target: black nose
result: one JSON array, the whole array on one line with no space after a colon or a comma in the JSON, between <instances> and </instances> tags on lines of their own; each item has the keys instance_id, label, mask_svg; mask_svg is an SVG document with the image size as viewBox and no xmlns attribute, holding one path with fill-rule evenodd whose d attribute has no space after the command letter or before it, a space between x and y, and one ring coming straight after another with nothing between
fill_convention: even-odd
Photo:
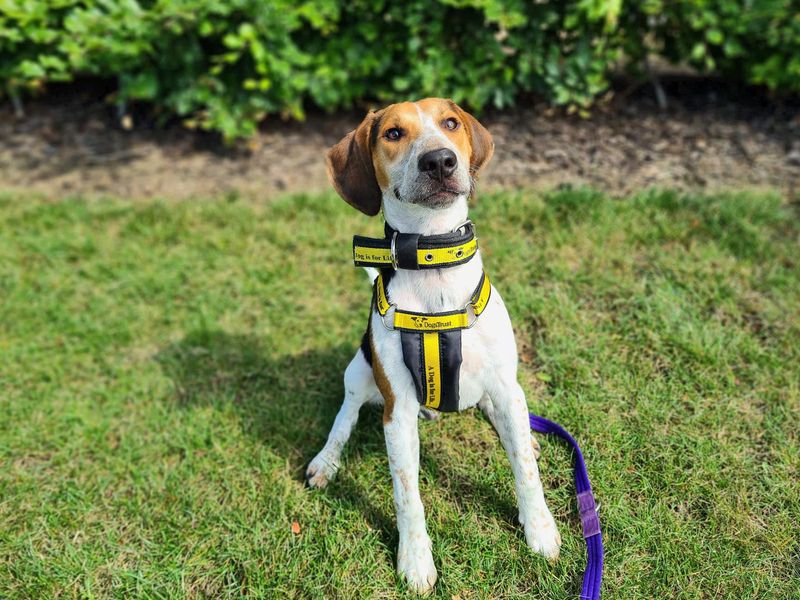
<instances>
[{"instance_id":1,"label":"black nose","mask_svg":"<svg viewBox=\"0 0 800 600\"><path fill-rule=\"evenodd\" d=\"M431 177L440 181L453 174L457 165L457 158L455 153L451 150L443 148L427 152L420 157L418 163L419 171L427 174Z\"/></svg>"}]
</instances>

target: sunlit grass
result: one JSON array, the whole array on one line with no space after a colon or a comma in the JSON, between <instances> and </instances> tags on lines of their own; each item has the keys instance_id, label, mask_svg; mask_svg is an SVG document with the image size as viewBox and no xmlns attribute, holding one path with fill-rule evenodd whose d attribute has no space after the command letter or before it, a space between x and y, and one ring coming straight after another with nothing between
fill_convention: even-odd
<instances>
[{"instance_id":1,"label":"sunlit grass","mask_svg":"<svg viewBox=\"0 0 800 600\"><path fill-rule=\"evenodd\" d=\"M0 197L0 598L102 597L395 597L407 594L393 572L397 538L379 410L364 409L337 479L326 491L308 491L302 484L303 467L323 444L341 399L341 376L365 326L370 292L366 277L349 263L352 233L379 233L379 220L369 221L332 196L288 198L260 207L233 199L176 203L68 200L52 204L28 198ZM473 211L488 270L511 312L522 360L521 376L532 410L562 423L576 435L584 450L601 509L607 552L604 598L787 598L798 596L800 488L800 276L797 210L770 195L687 196L653 192L616 202L592 191L563 191L547 195L501 194L483 196ZM570 453L558 439L540 438L546 494L565 542L556 566L528 552L516 516L511 470L491 426L473 412L422 424L421 486L439 576L435 598L577 597L585 558L573 496Z\"/></svg>"}]
</instances>

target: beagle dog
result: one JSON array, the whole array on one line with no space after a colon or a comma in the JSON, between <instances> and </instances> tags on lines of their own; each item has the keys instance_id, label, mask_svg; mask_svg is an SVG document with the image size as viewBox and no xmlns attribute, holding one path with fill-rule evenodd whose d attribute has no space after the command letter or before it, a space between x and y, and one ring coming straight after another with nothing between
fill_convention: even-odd
<instances>
[{"instance_id":1,"label":"beagle dog","mask_svg":"<svg viewBox=\"0 0 800 600\"><path fill-rule=\"evenodd\" d=\"M310 487L323 488L336 474L343 448L357 420L360 407L367 402L383 403L383 426L393 486L399 536L397 571L414 591L425 594L438 579L418 484L419 466L418 416L428 416L427 399L421 396L419 379L409 366L406 345L396 314L391 327L392 312L432 316L468 313L460 330L460 364L450 389L456 389L455 408L460 411L477 405L495 428L512 464L520 518L529 548L552 560L558 557L561 541L556 524L546 503L537 465L538 444L530 432L525 395L517 380L517 351L510 318L499 293L486 281L487 298L478 318L477 304L466 310L483 279L483 267L478 246L467 260L440 268L398 267L395 244L398 238L411 242L454 234L468 224L468 200L474 192L476 175L491 159L494 147L490 134L477 120L450 100L431 98L418 101L398 103L367 115L361 124L327 152L328 174L338 194L349 204L371 217L383 209L392 264L372 273L378 284L364 341L344 372L345 397L324 447L309 464L305 477Z\"/></svg>"}]
</instances>

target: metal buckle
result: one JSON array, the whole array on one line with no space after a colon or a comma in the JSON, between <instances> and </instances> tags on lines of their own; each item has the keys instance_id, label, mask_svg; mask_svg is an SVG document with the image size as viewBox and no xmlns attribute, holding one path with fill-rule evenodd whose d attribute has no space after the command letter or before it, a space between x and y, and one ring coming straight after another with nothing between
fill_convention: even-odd
<instances>
[{"instance_id":1,"label":"metal buckle","mask_svg":"<svg viewBox=\"0 0 800 600\"><path fill-rule=\"evenodd\" d=\"M471 224L473 225L473 231L474 229L474 225L471 220L472 219L468 219L450 231L454 233L465 227L466 225Z\"/></svg>"},{"instance_id":2,"label":"metal buckle","mask_svg":"<svg viewBox=\"0 0 800 600\"><path fill-rule=\"evenodd\" d=\"M474 306L471 300L462 308L467 314L469 318L471 313L471 320L466 327L466 329L470 329L476 324L478 320L478 316L475 312Z\"/></svg>"},{"instance_id":3,"label":"metal buckle","mask_svg":"<svg viewBox=\"0 0 800 600\"><path fill-rule=\"evenodd\" d=\"M390 244L390 257L392 269L396 271L398 268L398 263L396 253L396 240L398 233L396 230L393 234Z\"/></svg>"},{"instance_id":4,"label":"metal buckle","mask_svg":"<svg viewBox=\"0 0 800 600\"><path fill-rule=\"evenodd\" d=\"M378 315L381 317L381 321L385 329L389 331L395 331L393 324L389 326L386 321L386 316L391 313L393 318L395 312L391 312L394 308L396 311L396 304L390 304L389 308L384 315Z\"/></svg>"}]
</instances>

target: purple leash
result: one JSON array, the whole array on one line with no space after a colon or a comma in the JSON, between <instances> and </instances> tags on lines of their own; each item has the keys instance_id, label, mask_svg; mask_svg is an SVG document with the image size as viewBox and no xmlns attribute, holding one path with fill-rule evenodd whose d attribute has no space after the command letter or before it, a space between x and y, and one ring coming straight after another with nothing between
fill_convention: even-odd
<instances>
[{"instance_id":1,"label":"purple leash","mask_svg":"<svg viewBox=\"0 0 800 600\"><path fill-rule=\"evenodd\" d=\"M587 566L584 575L581 599L596 600L600 598L600 593L603 565L603 550L601 530L595 500L592 492L584 459L577 442L561 425L539 416L529 413L529 418L531 429L537 432L557 435L569 443L576 453L575 472L575 481L578 504L583 529L583 533L587 546Z\"/></svg>"}]
</instances>

